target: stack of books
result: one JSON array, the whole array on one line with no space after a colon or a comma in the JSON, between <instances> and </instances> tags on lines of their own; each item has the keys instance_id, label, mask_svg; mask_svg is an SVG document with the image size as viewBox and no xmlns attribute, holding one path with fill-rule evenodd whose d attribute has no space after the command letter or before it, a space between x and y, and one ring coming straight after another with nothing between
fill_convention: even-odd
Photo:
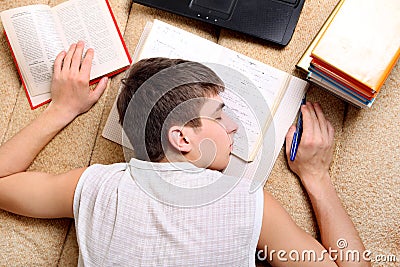
<instances>
[{"instance_id":1,"label":"stack of books","mask_svg":"<svg viewBox=\"0 0 400 267\"><path fill-rule=\"evenodd\" d=\"M400 0L341 0L335 8L296 66L308 73L307 79L343 99L360 108L371 107L386 79L395 65L400 55Z\"/></svg>"}]
</instances>

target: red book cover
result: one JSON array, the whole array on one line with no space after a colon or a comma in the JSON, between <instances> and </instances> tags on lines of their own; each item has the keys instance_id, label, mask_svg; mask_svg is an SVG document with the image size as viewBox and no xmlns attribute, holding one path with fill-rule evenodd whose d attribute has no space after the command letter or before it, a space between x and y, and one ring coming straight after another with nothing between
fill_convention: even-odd
<instances>
[{"instance_id":1,"label":"red book cover","mask_svg":"<svg viewBox=\"0 0 400 267\"><path fill-rule=\"evenodd\" d=\"M35 109L41 106L50 102L51 98L50 91L49 93L41 94L39 97L31 96L27 87L27 81L23 77L22 73L21 68L18 63L17 58L10 42L9 37L6 32L6 30L4 32L15 64L27 97L31 109ZM110 77L115 75L129 68L132 61L131 57L127 48L125 42L119 29L114 15L108 0L105 0L105 2L119 38L125 54L127 62L126 66L116 69L102 76L94 78L95 79L90 80L89 84L91 85L97 83L102 77L106 76Z\"/></svg>"}]
</instances>

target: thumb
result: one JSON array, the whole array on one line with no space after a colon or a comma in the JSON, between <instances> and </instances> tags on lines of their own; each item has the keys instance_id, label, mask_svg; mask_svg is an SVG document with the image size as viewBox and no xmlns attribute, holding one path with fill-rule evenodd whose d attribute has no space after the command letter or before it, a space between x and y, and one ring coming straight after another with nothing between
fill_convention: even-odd
<instances>
[{"instance_id":1,"label":"thumb","mask_svg":"<svg viewBox=\"0 0 400 267\"><path fill-rule=\"evenodd\" d=\"M103 77L99 82L95 88L92 92L92 97L94 101L97 101L101 96L107 87L108 77Z\"/></svg>"},{"instance_id":2,"label":"thumb","mask_svg":"<svg viewBox=\"0 0 400 267\"><path fill-rule=\"evenodd\" d=\"M286 154L289 159L290 155L290 152L292 141L294 134L294 133L296 130L296 126L294 125L292 125L289 129L286 135Z\"/></svg>"}]
</instances>

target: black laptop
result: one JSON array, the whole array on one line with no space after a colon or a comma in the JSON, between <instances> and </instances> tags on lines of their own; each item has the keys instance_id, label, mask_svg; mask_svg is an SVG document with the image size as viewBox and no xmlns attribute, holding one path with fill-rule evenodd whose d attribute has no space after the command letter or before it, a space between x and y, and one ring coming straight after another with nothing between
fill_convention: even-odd
<instances>
[{"instance_id":1,"label":"black laptop","mask_svg":"<svg viewBox=\"0 0 400 267\"><path fill-rule=\"evenodd\" d=\"M174 13L206 22L225 28L231 29L240 32L285 46L290 40L292 36L305 0L134 0L134 2Z\"/></svg>"}]
</instances>

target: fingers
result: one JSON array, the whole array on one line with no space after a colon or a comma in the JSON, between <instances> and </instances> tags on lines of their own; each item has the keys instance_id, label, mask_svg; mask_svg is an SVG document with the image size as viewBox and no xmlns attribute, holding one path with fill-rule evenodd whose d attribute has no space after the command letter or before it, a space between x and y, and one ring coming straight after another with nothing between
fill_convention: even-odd
<instances>
[{"instance_id":1,"label":"fingers","mask_svg":"<svg viewBox=\"0 0 400 267\"><path fill-rule=\"evenodd\" d=\"M81 41L80 41L76 44L75 49L75 50L72 56L71 66L71 70L74 72L79 72L80 67L84 48L84 43Z\"/></svg>"},{"instance_id":2,"label":"fingers","mask_svg":"<svg viewBox=\"0 0 400 267\"><path fill-rule=\"evenodd\" d=\"M327 120L326 120L321 107L319 103L314 103L314 105L313 105L316 116L318 120L318 125L322 134L323 137L328 137L328 125Z\"/></svg>"},{"instance_id":3,"label":"fingers","mask_svg":"<svg viewBox=\"0 0 400 267\"><path fill-rule=\"evenodd\" d=\"M71 45L67 52L60 53L55 59L54 66L55 79L53 79L51 87L52 99L52 106L57 106L66 113L75 117L89 110L94 103L100 98L107 86L108 78L101 79L97 86L92 90L89 85L90 81L90 72L94 53L93 49L88 49L86 55L82 58L84 51L85 44L81 41L76 44Z\"/></svg>"},{"instance_id":4,"label":"fingers","mask_svg":"<svg viewBox=\"0 0 400 267\"><path fill-rule=\"evenodd\" d=\"M73 73L77 73L81 72L84 75L88 77L90 76L90 71L93 58L93 49L88 49L83 61L82 62L82 57L85 45L83 41L80 41L76 44L72 44L62 60L61 59L62 64L61 71L65 72ZM82 70L82 66L85 68Z\"/></svg>"},{"instance_id":5,"label":"fingers","mask_svg":"<svg viewBox=\"0 0 400 267\"><path fill-rule=\"evenodd\" d=\"M303 106L302 107L301 109L303 118L304 126L303 125L304 131L310 131L319 132L321 131L327 133L327 122L323 113L322 109L318 103L315 103L307 102L307 104Z\"/></svg>"},{"instance_id":6,"label":"fingers","mask_svg":"<svg viewBox=\"0 0 400 267\"><path fill-rule=\"evenodd\" d=\"M316 116L311 113L313 113L311 109L310 108L310 104L308 101L306 105L302 105L301 108L303 124L303 135L306 136L313 136L314 134L314 127Z\"/></svg>"},{"instance_id":7,"label":"fingers","mask_svg":"<svg viewBox=\"0 0 400 267\"><path fill-rule=\"evenodd\" d=\"M94 52L92 48L88 49L84 58L82 62L80 70L83 76L87 78L90 78L90 71L92 66L92 62L94 54Z\"/></svg>"},{"instance_id":8,"label":"fingers","mask_svg":"<svg viewBox=\"0 0 400 267\"><path fill-rule=\"evenodd\" d=\"M311 104L309 101L306 105L302 106L303 126L303 136L306 136L306 138L314 139L315 141L319 140L331 144L333 143L334 133L334 129L330 122L326 120L325 116L320 105L317 103Z\"/></svg>"},{"instance_id":9,"label":"fingers","mask_svg":"<svg viewBox=\"0 0 400 267\"><path fill-rule=\"evenodd\" d=\"M109 77L103 77L95 88L92 93L92 98L93 102L96 102L101 96L105 90L107 86L108 78Z\"/></svg>"},{"instance_id":10,"label":"fingers","mask_svg":"<svg viewBox=\"0 0 400 267\"><path fill-rule=\"evenodd\" d=\"M290 158L290 153L292 141L294 134L294 133L296 130L296 126L294 125L292 125L289 129L286 135L286 142L285 140L286 148L286 152L287 158Z\"/></svg>"},{"instance_id":11,"label":"fingers","mask_svg":"<svg viewBox=\"0 0 400 267\"><path fill-rule=\"evenodd\" d=\"M67 52L67 53L64 59L62 71L68 71L70 70L72 58L74 54L76 48L76 44L72 44Z\"/></svg>"},{"instance_id":12,"label":"fingers","mask_svg":"<svg viewBox=\"0 0 400 267\"><path fill-rule=\"evenodd\" d=\"M317 116L315 109L315 103L307 102L306 106L308 107L310 114L312 122L313 129L314 133L318 133L320 132L320 128L319 119Z\"/></svg>"},{"instance_id":13,"label":"fingers","mask_svg":"<svg viewBox=\"0 0 400 267\"><path fill-rule=\"evenodd\" d=\"M60 75L63 64L64 56L65 58L66 53L65 51L61 51L57 56L54 62L54 77L58 77Z\"/></svg>"},{"instance_id":14,"label":"fingers","mask_svg":"<svg viewBox=\"0 0 400 267\"><path fill-rule=\"evenodd\" d=\"M334 129L332 125L329 121L327 121L328 127L328 131L329 141L332 145L333 144L334 136Z\"/></svg>"},{"instance_id":15,"label":"fingers","mask_svg":"<svg viewBox=\"0 0 400 267\"><path fill-rule=\"evenodd\" d=\"M83 41L80 41L76 44L72 44L67 52L63 51L56 57L54 65L54 74L58 75L62 72L68 76L72 73L72 76L83 78L83 80L90 81L90 73L92 65L94 55L94 51L91 47L87 51L82 61L82 56L84 49L85 45ZM93 90L97 92L93 95L100 97L106 87L108 78L106 79ZM79 74L77 76L73 74Z\"/></svg>"}]
</instances>

